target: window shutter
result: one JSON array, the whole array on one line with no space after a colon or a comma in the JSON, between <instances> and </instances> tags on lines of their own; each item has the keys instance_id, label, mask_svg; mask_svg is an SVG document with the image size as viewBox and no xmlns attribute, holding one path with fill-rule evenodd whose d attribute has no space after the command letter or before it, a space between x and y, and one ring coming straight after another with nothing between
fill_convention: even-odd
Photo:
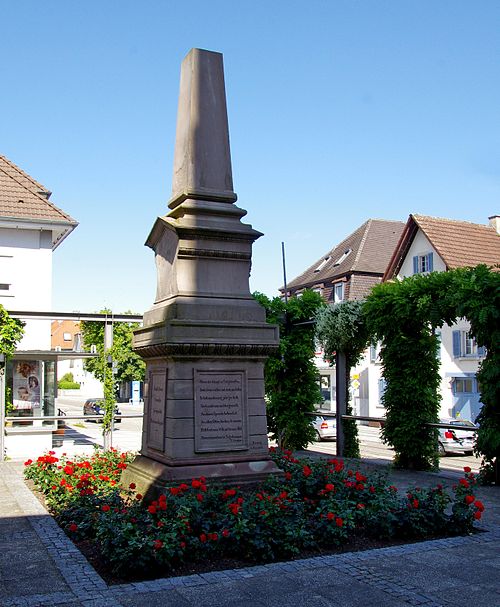
<instances>
[{"instance_id":1,"label":"window shutter","mask_svg":"<svg viewBox=\"0 0 500 607\"><path fill-rule=\"evenodd\" d=\"M427 256L428 260L427 267L428 267L428 271L431 272L433 271L433 254L431 251Z\"/></svg>"},{"instance_id":2,"label":"window shutter","mask_svg":"<svg viewBox=\"0 0 500 607\"><path fill-rule=\"evenodd\" d=\"M379 402L381 403L383 402L383 398L386 388L386 382L384 378L380 378L378 382L379 396Z\"/></svg>"},{"instance_id":3,"label":"window shutter","mask_svg":"<svg viewBox=\"0 0 500 607\"><path fill-rule=\"evenodd\" d=\"M461 347L460 349L461 341L461 332L458 330L454 331L453 331L452 335L453 339L453 354L454 358L460 357L461 353Z\"/></svg>"},{"instance_id":4,"label":"window shutter","mask_svg":"<svg viewBox=\"0 0 500 607\"><path fill-rule=\"evenodd\" d=\"M413 273L416 274L418 273L418 256L414 256L413 259Z\"/></svg>"},{"instance_id":5,"label":"window shutter","mask_svg":"<svg viewBox=\"0 0 500 607\"><path fill-rule=\"evenodd\" d=\"M485 347L483 346L478 346L477 351L478 357L485 357L486 353L485 351Z\"/></svg>"}]
</instances>

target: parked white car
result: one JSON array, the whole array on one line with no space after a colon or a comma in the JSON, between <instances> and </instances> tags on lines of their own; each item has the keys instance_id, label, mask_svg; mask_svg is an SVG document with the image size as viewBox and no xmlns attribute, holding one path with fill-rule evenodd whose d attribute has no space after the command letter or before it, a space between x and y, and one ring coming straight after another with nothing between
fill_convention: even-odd
<instances>
[{"instance_id":1,"label":"parked white car","mask_svg":"<svg viewBox=\"0 0 500 607\"><path fill-rule=\"evenodd\" d=\"M336 422L335 418L319 414L313 418L313 426L316 432L316 436L318 441L329 439L336 439Z\"/></svg>"},{"instance_id":2,"label":"parked white car","mask_svg":"<svg viewBox=\"0 0 500 607\"><path fill-rule=\"evenodd\" d=\"M444 456L448 453L459 453L467 455L472 455L475 435L475 431L460 430L460 427L470 427L475 428L474 424L467 420L463 420L452 418L442 418L439 423L454 425L453 429L449 429L439 428L439 439L438 448L439 454Z\"/></svg>"}]
</instances>

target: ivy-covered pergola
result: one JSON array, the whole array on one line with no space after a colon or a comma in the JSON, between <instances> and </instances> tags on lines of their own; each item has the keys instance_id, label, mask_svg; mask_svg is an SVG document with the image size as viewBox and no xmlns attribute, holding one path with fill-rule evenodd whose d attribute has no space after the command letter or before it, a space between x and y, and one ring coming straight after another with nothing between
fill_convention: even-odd
<instances>
[{"instance_id":1,"label":"ivy-covered pergola","mask_svg":"<svg viewBox=\"0 0 500 607\"><path fill-rule=\"evenodd\" d=\"M376 286L363 305L363 314L369 333L382 344L380 353L386 386L383 399L386 410L386 422L382 431L383 439L395 449L395 464L400 467L418 469L429 469L437 467L437 430L427 424L438 422L439 400L438 388L440 379L436 329L446 323L451 324L458 318L464 317L470 322L472 334L479 345L486 347L486 357L482 362L477 376L483 407L477 421L479 425L475 451L484 458L484 465L490 468L500 455L500 274L498 269L480 265L473 268L462 268L450 271L411 276L403 280L386 282Z\"/></svg>"}]
</instances>

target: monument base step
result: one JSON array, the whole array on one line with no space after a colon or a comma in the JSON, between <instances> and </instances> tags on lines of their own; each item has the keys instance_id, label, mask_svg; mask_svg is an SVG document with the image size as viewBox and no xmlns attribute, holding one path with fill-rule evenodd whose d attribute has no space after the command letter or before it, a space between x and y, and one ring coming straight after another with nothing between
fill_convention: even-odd
<instances>
[{"instance_id":1,"label":"monument base step","mask_svg":"<svg viewBox=\"0 0 500 607\"><path fill-rule=\"evenodd\" d=\"M204 477L211 483L224 486L256 486L270 475L283 476L284 474L271 459L253 461L201 464L182 466L171 466L142 455L138 455L135 460L128 465L121 478L121 485L126 489L130 483L135 483L137 492L142 494L146 499L154 499L164 491L165 486L184 482L190 484L192 479Z\"/></svg>"}]
</instances>

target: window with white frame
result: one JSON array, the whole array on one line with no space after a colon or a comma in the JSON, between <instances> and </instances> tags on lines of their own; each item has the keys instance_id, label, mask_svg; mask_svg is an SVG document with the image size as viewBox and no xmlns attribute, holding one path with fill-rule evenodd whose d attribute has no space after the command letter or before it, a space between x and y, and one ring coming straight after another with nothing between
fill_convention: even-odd
<instances>
[{"instance_id":1,"label":"window with white frame","mask_svg":"<svg viewBox=\"0 0 500 607\"><path fill-rule=\"evenodd\" d=\"M380 363L380 355L381 343L382 342L378 341L375 343L370 344L370 362L375 363Z\"/></svg>"},{"instance_id":2,"label":"window with white frame","mask_svg":"<svg viewBox=\"0 0 500 607\"><path fill-rule=\"evenodd\" d=\"M413 258L413 274L419 274L431 272L433 271L433 253L429 251L429 253L421 255L415 255Z\"/></svg>"},{"instance_id":3,"label":"window with white frame","mask_svg":"<svg viewBox=\"0 0 500 607\"><path fill-rule=\"evenodd\" d=\"M453 382L453 394L470 394L476 392L476 382L475 378L455 378Z\"/></svg>"},{"instance_id":4,"label":"window with white frame","mask_svg":"<svg viewBox=\"0 0 500 607\"><path fill-rule=\"evenodd\" d=\"M0 255L0 296L12 296L13 268L13 256L9 255Z\"/></svg>"},{"instance_id":5,"label":"window with white frame","mask_svg":"<svg viewBox=\"0 0 500 607\"><path fill-rule=\"evenodd\" d=\"M386 381L383 377L378 380L378 403L377 407L384 407L383 397L386 390L387 385Z\"/></svg>"},{"instance_id":6,"label":"window with white frame","mask_svg":"<svg viewBox=\"0 0 500 607\"><path fill-rule=\"evenodd\" d=\"M454 358L464 358L466 357L475 358L485 357L485 348L477 345L475 338L466 330L456 330L452 332L453 346L453 354Z\"/></svg>"},{"instance_id":7,"label":"window with white frame","mask_svg":"<svg viewBox=\"0 0 500 607\"><path fill-rule=\"evenodd\" d=\"M336 283L334 286L334 301L335 303L339 303L343 301L344 299L344 283Z\"/></svg>"}]
</instances>

